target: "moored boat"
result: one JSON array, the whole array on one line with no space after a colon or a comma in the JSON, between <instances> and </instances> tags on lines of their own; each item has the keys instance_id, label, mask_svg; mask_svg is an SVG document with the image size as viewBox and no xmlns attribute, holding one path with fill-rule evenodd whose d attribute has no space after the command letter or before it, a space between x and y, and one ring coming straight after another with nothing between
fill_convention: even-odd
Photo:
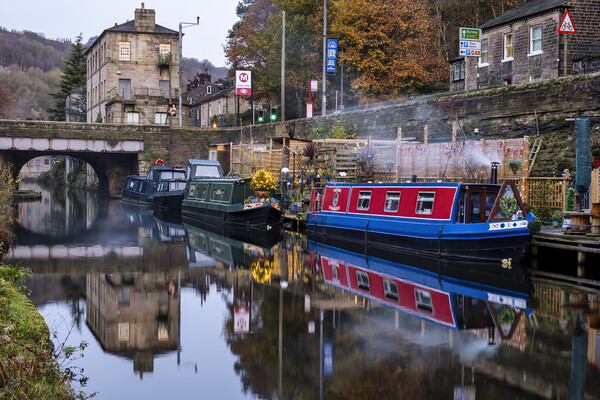
<instances>
[{"instance_id":1,"label":"moored boat","mask_svg":"<svg viewBox=\"0 0 600 400\"><path fill-rule=\"evenodd\" d=\"M536 301L533 297L533 285L523 264L513 264L508 268L503 268L501 263L472 263L447 260L435 257L421 257L414 254L404 254L393 261L345 250L313 241L310 237L308 243L311 266L323 274L324 283L421 319L427 320L451 329L487 329L492 336L496 329L502 339L511 339L523 315L530 316L536 306Z\"/></svg>"},{"instance_id":2,"label":"moored boat","mask_svg":"<svg viewBox=\"0 0 600 400\"><path fill-rule=\"evenodd\" d=\"M516 262L521 261L526 254L531 238L531 233L528 227L529 220L535 217L531 214L525 215L526 211L514 182L506 181L501 184L428 183L344 183L328 182L323 192L313 192L307 226L309 231L316 235L328 244L336 245L355 250L364 246L371 254L381 254L405 251L428 255L462 259L485 260L511 259Z\"/></svg>"},{"instance_id":3,"label":"moored boat","mask_svg":"<svg viewBox=\"0 0 600 400\"><path fill-rule=\"evenodd\" d=\"M167 209L180 209L186 185L185 171L181 169L160 165L152 166L147 176L139 176L133 175L127 176L126 181L121 193L122 200L134 203L154 206Z\"/></svg>"},{"instance_id":4,"label":"moored boat","mask_svg":"<svg viewBox=\"0 0 600 400\"><path fill-rule=\"evenodd\" d=\"M188 221L197 221L201 223L232 228L267 230L280 229L283 221L283 211L275 199L267 196L255 198L255 192L250 186L250 179L245 178L223 177L221 166L218 161L189 159L188 164L188 180L185 194L182 204L182 216Z\"/></svg>"}]
</instances>

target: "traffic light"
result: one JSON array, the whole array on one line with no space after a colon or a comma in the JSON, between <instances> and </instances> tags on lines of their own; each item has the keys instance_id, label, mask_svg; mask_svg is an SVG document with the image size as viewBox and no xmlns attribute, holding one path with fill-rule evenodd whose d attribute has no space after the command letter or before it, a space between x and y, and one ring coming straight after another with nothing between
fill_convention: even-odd
<instances>
[{"instance_id":1,"label":"traffic light","mask_svg":"<svg viewBox=\"0 0 600 400\"><path fill-rule=\"evenodd\" d=\"M264 123L264 110L258 110L258 122L262 123L263 121Z\"/></svg>"},{"instance_id":2,"label":"traffic light","mask_svg":"<svg viewBox=\"0 0 600 400\"><path fill-rule=\"evenodd\" d=\"M275 121L277 118L277 111L276 107L271 107L270 110L270 119L271 121Z\"/></svg>"}]
</instances>

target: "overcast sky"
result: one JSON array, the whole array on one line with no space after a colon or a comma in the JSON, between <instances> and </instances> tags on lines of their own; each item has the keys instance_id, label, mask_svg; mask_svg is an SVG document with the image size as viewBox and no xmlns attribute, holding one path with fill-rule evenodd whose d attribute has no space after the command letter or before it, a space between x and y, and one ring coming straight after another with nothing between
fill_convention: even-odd
<instances>
[{"instance_id":1,"label":"overcast sky","mask_svg":"<svg viewBox=\"0 0 600 400\"><path fill-rule=\"evenodd\" d=\"M100 2L85 0L14 0L12 1L3 1L0 11L0 26L10 30L21 31L25 30L43 34L50 39L66 38L74 40L78 34L82 32L84 44L90 37L100 35L104 29L111 27L116 23L120 24L134 19L134 10L141 7L141 0L112 0ZM228 31L236 21L235 8L239 0L145 0L145 9L154 9L156 13L156 23L170 29L178 31L180 22L196 22L196 16L200 16L200 25L183 29L183 56L188 58L207 59L217 66L226 66L223 48Z\"/></svg>"}]
</instances>

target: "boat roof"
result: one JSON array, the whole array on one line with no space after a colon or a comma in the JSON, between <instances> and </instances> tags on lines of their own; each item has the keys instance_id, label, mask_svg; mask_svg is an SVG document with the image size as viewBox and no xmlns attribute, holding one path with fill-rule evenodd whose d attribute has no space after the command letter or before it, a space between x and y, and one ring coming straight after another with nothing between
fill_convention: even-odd
<instances>
[{"instance_id":1,"label":"boat roof","mask_svg":"<svg viewBox=\"0 0 600 400\"><path fill-rule=\"evenodd\" d=\"M194 159L189 159L188 161L188 165L193 165L212 166L221 166L220 162L216 160L212 160Z\"/></svg>"},{"instance_id":2,"label":"boat roof","mask_svg":"<svg viewBox=\"0 0 600 400\"><path fill-rule=\"evenodd\" d=\"M356 183L334 182L327 182L326 186L333 187L391 187L448 187L459 187L463 186L480 187L486 187L495 186L499 187L502 185L487 183L473 183L451 182L410 182L388 183Z\"/></svg>"}]
</instances>

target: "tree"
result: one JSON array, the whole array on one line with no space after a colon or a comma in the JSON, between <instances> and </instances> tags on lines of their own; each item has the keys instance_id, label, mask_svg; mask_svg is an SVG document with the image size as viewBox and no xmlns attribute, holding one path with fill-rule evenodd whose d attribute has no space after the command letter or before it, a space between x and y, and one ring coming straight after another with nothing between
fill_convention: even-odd
<instances>
[{"instance_id":1,"label":"tree","mask_svg":"<svg viewBox=\"0 0 600 400\"><path fill-rule=\"evenodd\" d=\"M362 102L367 102L402 97L406 95L430 91L447 78L447 67L444 60L437 52L432 21L428 10L423 0L340 0L335 3L333 29L341 38L341 44L345 50L339 55L340 59L355 76L351 84L357 91Z\"/></svg>"},{"instance_id":2,"label":"tree","mask_svg":"<svg viewBox=\"0 0 600 400\"><path fill-rule=\"evenodd\" d=\"M86 119L82 117L82 104L85 100L86 70L86 61L85 50L82 41L82 34L76 37L76 42L72 44L69 57L65 60L65 64L59 84L59 90L51 94L54 99L54 105L48 110L52 120L58 121L62 121L66 120L67 111L69 112L72 120L78 119L82 121ZM66 104L67 98L72 98L68 110ZM78 94L76 93L83 93L83 99ZM86 116L84 111L83 116Z\"/></svg>"},{"instance_id":3,"label":"tree","mask_svg":"<svg viewBox=\"0 0 600 400\"><path fill-rule=\"evenodd\" d=\"M14 100L13 94L10 90L4 83L1 79L0 82L0 118L7 118L10 105Z\"/></svg>"}]
</instances>

